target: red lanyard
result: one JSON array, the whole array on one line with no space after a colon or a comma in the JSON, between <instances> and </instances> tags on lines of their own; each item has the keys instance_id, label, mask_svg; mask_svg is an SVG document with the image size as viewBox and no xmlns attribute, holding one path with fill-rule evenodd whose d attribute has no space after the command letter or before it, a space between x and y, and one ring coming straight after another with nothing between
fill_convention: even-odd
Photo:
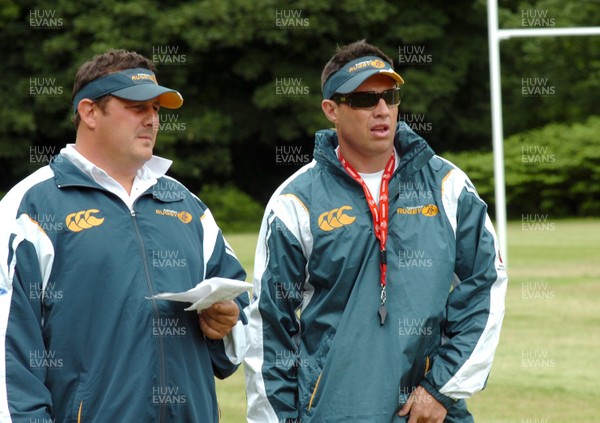
<instances>
[{"instance_id":1,"label":"red lanyard","mask_svg":"<svg viewBox=\"0 0 600 423\"><path fill-rule=\"evenodd\" d=\"M375 235L379 241L380 247L380 265L381 305L379 312L382 326L387 313L385 309L386 292L385 288L386 284L387 260L386 246L388 230L389 208L388 185L395 167L395 154L392 154L385 168L382 178L380 189L379 208L365 182L358 172L343 158L340 151L338 149L338 156L342 165L349 175L362 186L373 218Z\"/></svg>"}]
</instances>

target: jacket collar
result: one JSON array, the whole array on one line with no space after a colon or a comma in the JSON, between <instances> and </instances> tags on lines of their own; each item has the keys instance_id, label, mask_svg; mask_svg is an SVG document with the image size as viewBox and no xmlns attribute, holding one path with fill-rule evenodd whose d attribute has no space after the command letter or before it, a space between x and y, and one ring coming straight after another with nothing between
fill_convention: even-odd
<instances>
[{"instance_id":1,"label":"jacket collar","mask_svg":"<svg viewBox=\"0 0 600 423\"><path fill-rule=\"evenodd\" d=\"M409 179L411 175L417 172L433 157L435 153L424 139L417 134L404 122L398 122L394 142L395 148L400 157L400 162L395 173L400 173L403 179ZM325 166L335 173L339 173L346 174L337 157L335 151L339 143L337 133L334 129L329 129L318 131L315 136L315 140L314 157L317 162Z\"/></svg>"},{"instance_id":2,"label":"jacket collar","mask_svg":"<svg viewBox=\"0 0 600 423\"><path fill-rule=\"evenodd\" d=\"M53 172L56 185L60 188L68 186L77 186L104 189L103 187L96 182L88 175L84 171L79 168L63 154L59 154L50 161L49 165Z\"/></svg>"},{"instance_id":3,"label":"jacket collar","mask_svg":"<svg viewBox=\"0 0 600 423\"><path fill-rule=\"evenodd\" d=\"M78 185L80 184L87 185L85 179L86 175L90 180L95 181L94 173L99 172L105 174L104 170L100 168L80 154L75 148L75 144L68 144L53 161L52 169L54 169L57 185ZM146 180L156 180L165 175L173 161L156 156L152 156L150 160L146 162L138 172L138 178ZM73 166L61 166L62 162L68 162ZM79 171L74 172L72 167Z\"/></svg>"},{"instance_id":4,"label":"jacket collar","mask_svg":"<svg viewBox=\"0 0 600 423\"><path fill-rule=\"evenodd\" d=\"M103 170L94 165L78 153L70 145L71 151L68 146L58 155L51 160L50 165L54 173L55 184L60 188L71 186L93 188L113 192L95 181L94 172L103 172ZM142 195L150 192L155 199L165 202L181 201L186 196L184 187L176 181L164 177L166 172L172 161L154 156L138 171L138 177L148 181L148 187Z\"/></svg>"}]
</instances>

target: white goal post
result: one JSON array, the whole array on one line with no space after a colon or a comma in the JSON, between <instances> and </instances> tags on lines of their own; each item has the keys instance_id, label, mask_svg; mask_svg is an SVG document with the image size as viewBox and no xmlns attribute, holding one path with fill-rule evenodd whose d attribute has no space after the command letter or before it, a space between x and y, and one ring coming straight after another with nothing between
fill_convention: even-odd
<instances>
[{"instance_id":1,"label":"white goal post","mask_svg":"<svg viewBox=\"0 0 600 423\"><path fill-rule=\"evenodd\" d=\"M497 0L487 0L488 20L488 32L490 75L493 149L494 164L496 224L500 247L500 252L506 266L508 261L507 246L507 225L506 208L503 139L503 126L500 67L500 41L513 38L553 36L581 36L600 35L600 27L543 28L499 29L498 24L498 9Z\"/></svg>"}]
</instances>

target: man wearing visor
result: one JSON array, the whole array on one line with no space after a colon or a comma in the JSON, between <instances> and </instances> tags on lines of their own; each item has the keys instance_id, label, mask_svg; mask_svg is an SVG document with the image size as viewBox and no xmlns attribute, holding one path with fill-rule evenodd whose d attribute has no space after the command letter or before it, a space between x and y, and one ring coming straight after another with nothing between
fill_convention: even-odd
<instances>
[{"instance_id":1,"label":"man wearing visor","mask_svg":"<svg viewBox=\"0 0 600 423\"><path fill-rule=\"evenodd\" d=\"M51 162L15 186L0 202L0 325L2 345L0 420L4 422L60 421L79 422L218 422L219 414L213 377L225 378L234 372L242 358L232 341L244 345L244 319L239 310L249 303L247 295L230 302L217 303L200 314L185 311L181 303L150 299L155 293L188 291L201 281L215 276L244 280L246 274L222 235L209 209L181 183L165 175L172 161L152 155L159 127L158 108L178 109L184 102L178 91L158 85L152 61L134 52L111 50L82 65L76 76L72 95L76 141L66 146Z\"/></svg>"},{"instance_id":2,"label":"man wearing visor","mask_svg":"<svg viewBox=\"0 0 600 423\"><path fill-rule=\"evenodd\" d=\"M322 74L323 112L336 128L316 132L314 159L283 183L268 203L259 236L254 269L255 297L248 309L252 342L245 361L250 422L410 422L473 422L464 400L485 387L503 319L507 277L499 255L496 237L484 204L467 177L458 167L435 155L427 143L403 122L397 122L402 77L393 70L392 61L380 50L363 40L340 48L326 65Z\"/></svg>"}]
</instances>

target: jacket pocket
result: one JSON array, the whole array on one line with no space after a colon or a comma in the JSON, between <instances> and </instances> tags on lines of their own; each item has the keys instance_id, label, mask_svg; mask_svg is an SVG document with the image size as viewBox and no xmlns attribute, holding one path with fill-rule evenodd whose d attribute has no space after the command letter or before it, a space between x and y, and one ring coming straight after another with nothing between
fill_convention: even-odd
<instances>
[{"instance_id":1,"label":"jacket pocket","mask_svg":"<svg viewBox=\"0 0 600 423\"><path fill-rule=\"evenodd\" d=\"M399 390L398 405L398 410L404 406L408 400L410 396L417 388L430 370L433 363L433 361L430 356L431 355L426 355L423 360L418 361L418 365L412 372L412 376L410 379L415 383L410 383L406 385L401 385Z\"/></svg>"},{"instance_id":2,"label":"jacket pocket","mask_svg":"<svg viewBox=\"0 0 600 423\"><path fill-rule=\"evenodd\" d=\"M74 392L72 402L70 414L67 421L70 422L82 423L87 420L84 420L84 413L86 405L84 399L84 387L85 385L81 380L77 385L77 386Z\"/></svg>"},{"instance_id":3,"label":"jacket pocket","mask_svg":"<svg viewBox=\"0 0 600 423\"><path fill-rule=\"evenodd\" d=\"M83 402L84 401L80 401L80 403L77 415L77 423L81 423L82 421Z\"/></svg>"},{"instance_id":4,"label":"jacket pocket","mask_svg":"<svg viewBox=\"0 0 600 423\"><path fill-rule=\"evenodd\" d=\"M424 378L431 369L432 364L432 360L428 354L425 358L425 368L423 376Z\"/></svg>"},{"instance_id":5,"label":"jacket pocket","mask_svg":"<svg viewBox=\"0 0 600 423\"><path fill-rule=\"evenodd\" d=\"M313 407L313 402L315 399L316 398L319 386L323 373L321 372L318 378L312 391L312 393L309 402L307 411L310 412L312 407Z\"/></svg>"}]
</instances>

